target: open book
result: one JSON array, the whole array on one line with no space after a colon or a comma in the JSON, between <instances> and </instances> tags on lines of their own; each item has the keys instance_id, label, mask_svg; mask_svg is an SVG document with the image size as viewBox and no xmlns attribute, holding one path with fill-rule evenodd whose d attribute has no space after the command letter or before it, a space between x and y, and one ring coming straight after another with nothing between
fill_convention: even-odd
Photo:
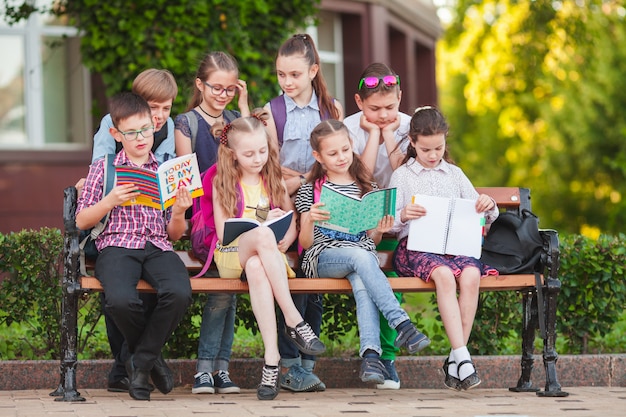
<instances>
[{"instance_id":1,"label":"open book","mask_svg":"<svg viewBox=\"0 0 626 417\"><path fill-rule=\"evenodd\" d=\"M447 198L422 195L413 195L413 203L425 207L427 215L410 221L407 249L417 251L441 254L470 256L479 259L481 254L483 229L485 224L484 213L477 213L475 207L476 201L458 198Z\"/></svg>"},{"instance_id":2,"label":"open book","mask_svg":"<svg viewBox=\"0 0 626 417\"><path fill-rule=\"evenodd\" d=\"M156 172L144 168L129 166L116 166L116 185L134 184L139 188L140 196L123 204L128 205L139 204L163 210L174 204L176 191L183 186L187 187L193 198L203 196L202 180L200 175L198 162L195 153L175 158L162 163Z\"/></svg>"},{"instance_id":3,"label":"open book","mask_svg":"<svg viewBox=\"0 0 626 417\"><path fill-rule=\"evenodd\" d=\"M277 243L278 242L283 239L291 224L293 216L293 210L290 210L280 217L261 223L255 219L247 218L230 218L225 221L222 245L228 245L240 235L261 225L267 226L275 233Z\"/></svg>"},{"instance_id":4,"label":"open book","mask_svg":"<svg viewBox=\"0 0 626 417\"><path fill-rule=\"evenodd\" d=\"M389 188L374 190L363 195L360 199L351 195L343 193L325 184L323 184L319 201L325 204L322 209L330 212L330 219L326 221L316 222L318 226L343 232L352 234L356 234L362 231L368 230L376 227L381 219L386 215L395 215L396 192L396 188Z\"/></svg>"}]
</instances>

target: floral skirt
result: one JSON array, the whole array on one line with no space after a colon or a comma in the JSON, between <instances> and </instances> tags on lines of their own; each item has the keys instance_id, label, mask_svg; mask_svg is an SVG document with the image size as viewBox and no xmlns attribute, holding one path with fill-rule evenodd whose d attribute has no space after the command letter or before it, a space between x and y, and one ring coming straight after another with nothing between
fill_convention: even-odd
<instances>
[{"instance_id":1,"label":"floral skirt","mask_svg":"<svg viewBox=\"0 0 626 417\"><path fill-rule=\"evenodd\" d=\"M438 267L445 266L451 270L456 278L460 276L464 268L471 267L477 267L481 272L481 277L492 275L498 275L498 271L490 266L484 264L476 258L465 256L444 255L415 251L411 251L407 249L407 237L400 241L393 258L393 265L394 269L398 275L406 277L413 276L418 277L427 282L428 282L433 271Z\"/></svg>"}]
</instances>

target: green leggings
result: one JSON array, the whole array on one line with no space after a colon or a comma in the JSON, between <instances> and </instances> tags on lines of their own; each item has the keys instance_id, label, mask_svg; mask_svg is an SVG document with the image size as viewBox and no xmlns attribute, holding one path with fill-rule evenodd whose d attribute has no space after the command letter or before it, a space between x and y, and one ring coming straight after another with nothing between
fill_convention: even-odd
<instances>
[{"instance_id":1,"label":"green leggings","mask_svg":"<svg viewBox=\"0 0 626 417\"><path fill-rule=\"evenodd\" d=\"M382 351L381 359L394 360L399 349L395 347L394 343L397 336L396 330L390 327L387 321L380 312L380 339ZM376 248L379 250L395 250L398 244L398 241L394 239L383 239ZM389 277L398 277L394 271L385 273ZM394 293L400 303L402 300L402 293Z\"/></svg>"}]
</instances>

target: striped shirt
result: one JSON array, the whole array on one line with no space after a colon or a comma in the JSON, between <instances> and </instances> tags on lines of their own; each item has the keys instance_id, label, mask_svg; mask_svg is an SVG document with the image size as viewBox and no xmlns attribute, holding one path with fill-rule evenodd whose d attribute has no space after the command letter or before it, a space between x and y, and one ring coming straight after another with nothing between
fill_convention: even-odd
<instances>
[{"instance_id":1,"label":"striped shirt","mask_svg":"<svg viewBox=\"0 0 626 417\"><path fill-rule=\"evenodd\" d=\"M352 235L327 229L322 227L314 226L314 237L313 244L309 248L305 250L301 265L302 270L306 276L314 278L319 276L317 272L317 260L322 251L328 248L356 247L375 252L376 246L373 240L363 231L357 235ZM312 183L308 183L301 186L297 193L295 201L296 210L300 213L308 212L314 203L314 191ZM339 185L328 181L324 183L339 191L356 196L361 198L361 191L358 186L354 183L347 185Z\"/></svg>"},{"instance_id":2,"label":"striped shirt","mask_svg":"<svg viewBox=\"0 0 626 417\"><path fill-rule=\"evenodd\" d=\"M98 252L109 246L113 246L131 249L143 249L148 241L164 251L172 250L172 244L168 239L166 225L171 215L171 207L164 212L157 209L141 205L134 205L130 206L116 206L111 210L111 214L104 230L95 241ZM83 209L92 206L101 200L103 196L104 166L104 158L100 158L91 164L77 207L77 214ZM116 155L113 165L127 165L136 166L127 156L123 150ZM154 154L150 153L149 161L141 167L155 171L159 166Z\"/></svg>"}]
</instances>

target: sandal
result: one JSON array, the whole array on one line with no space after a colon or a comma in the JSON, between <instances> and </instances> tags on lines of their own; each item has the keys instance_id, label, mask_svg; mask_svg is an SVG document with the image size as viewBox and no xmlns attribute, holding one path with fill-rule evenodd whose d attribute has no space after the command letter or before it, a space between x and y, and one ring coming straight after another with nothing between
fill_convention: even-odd
<instances>
[{"instance_id":1,"label":"sandal","mask_svg":"<svg viewBox=\"0 0 626 417\"><path fill-rule=\"evenodd\" d=\"M460 385L461 387L461 381L456 377L451 376L448 371L449 365L456 362L449 362L449 358L447 356L442 367L445 375L445 378L444 383L446 387L452 390L461 390Z\"/></svg>"},{"instance_id":2,"label":"sandal","mask_svg":"<svg viewBox=\"0 0 626 417\"><path fill-rule=\"evenodd\" d=\"M481 381L476 371L464 379L460 381L460 386L458 387L462 390L469 390L474 388L480 385ZM475 367L471 360L465 360L458 364L458 370L465 364L471 364Z\"/></svg>"}]
</instances>

